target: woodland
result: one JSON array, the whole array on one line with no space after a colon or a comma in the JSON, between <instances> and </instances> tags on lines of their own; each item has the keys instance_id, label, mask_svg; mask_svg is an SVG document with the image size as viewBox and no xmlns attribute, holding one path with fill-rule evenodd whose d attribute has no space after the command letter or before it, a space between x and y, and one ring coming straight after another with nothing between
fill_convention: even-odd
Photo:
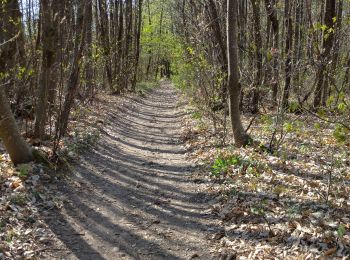
<instances>
[{"instance_id":1,"label":"woodland","mask_svg":"<svg viewBox=\"0 0 350 260\"><path fill-rule=\"evenodd\" d=\"M330 259L349 259L350 253L350 0L344 0L24 0L0 0L0 259Z\"/></svg>"}]
</instances>

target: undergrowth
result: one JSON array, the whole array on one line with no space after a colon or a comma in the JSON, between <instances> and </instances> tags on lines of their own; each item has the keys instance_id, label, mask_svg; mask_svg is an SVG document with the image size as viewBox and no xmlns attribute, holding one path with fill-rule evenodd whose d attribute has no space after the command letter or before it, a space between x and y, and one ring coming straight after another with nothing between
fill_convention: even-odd
<instances>
[{"instance_id":1,"label":"undergrowth","mask_svg":"<svg viewBox=\"0 0 350 260\"><path fill-rule=\"evenodd\" d=\"M211 172L212 176L216 177L229 175L234 174L250 174L254 176L258 176L266 170L267 166L258 161L253 159L249 157L244 157L238 154L230 154L220 153L214 161L211 166Z\"/></svg>"}]
</instances>

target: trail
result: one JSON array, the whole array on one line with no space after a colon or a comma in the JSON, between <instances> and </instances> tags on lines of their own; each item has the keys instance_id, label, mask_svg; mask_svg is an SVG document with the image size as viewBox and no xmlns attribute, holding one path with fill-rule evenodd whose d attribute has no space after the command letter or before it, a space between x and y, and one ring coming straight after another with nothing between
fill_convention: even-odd
<instances>
[{"instance_id":1,"label":"trail","mask_svg":"<svg viewBox=\"0 0 350 260\"><path fill-rule=\"evenodd\" d=\"M94 149L85 153L81 161L73 167L72 180L62 185L62 191L68 200L60 211L55 212L48 223L61 244L61 248L47 252L47 257L51 259L188 259L194 258L211 259L215 257L210 251L210 241L208 237L216 230L215 221L206 213L209 197L200 191L200 185L193 182L190 177L195 168L185 159L185 149L180 139L181 127L181 120L184 115L184 107L179 102L179 95L169 82L163 82L160 87L150 91L143 97L125 96L123 104L116 104L110 108L109 114L102 137Z\"/></svg>"}]
</instances>

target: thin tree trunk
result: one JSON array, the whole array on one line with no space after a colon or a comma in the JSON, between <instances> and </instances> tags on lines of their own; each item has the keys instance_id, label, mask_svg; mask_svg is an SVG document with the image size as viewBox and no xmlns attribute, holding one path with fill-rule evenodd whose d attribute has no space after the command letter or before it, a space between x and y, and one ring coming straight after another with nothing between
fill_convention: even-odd
<instances>
[{"instance_id":1,"label":"thin tree trunk","mask_svg":"<svg viewBox=\"0 0 350 260\"><path fill-rule=\"evenodd\" d=\"M57 127L58 133L59 138L66 134L68 125L70 112L73 105L74 101L78 88L79 84L80 72L80 62L83 52L85 44L86 30L86 25L85 27L86 19L85 14L87 5L84 0L78 3L78 16L77 20L75 40L74 53L70 74L67 85L67 92L66 94L62 112L61 112Z\"/></svg>"},{"instance_id":2,"label":"thin tree trunk","mask_svg":"<svg viewBox=\"0 0 350 260\"><path fill-rule=\"evenodd\" d=\"M52 66L55 60L55 28L53 28L53 17L51 13L51 6L49 0L42 0L40 9L41 11L41 18L42 38L41 40L43 48L42 55L41 73L40 75L38 93L38 100L36 106L35 124L34 131L34 137L43 140L45 133L45 127L47 119L47 113L49 102L48 102Z\"/></svg>"},{"instance_id":3,"label":"thin tree trunk","mask_svg":"<svg viewBox=\"0 0 350 260\"><path fill-rule=\"evenodd\" d=\"M132 65L129 64L133 64L132 60L130 56L130 50L132 50L132 37L133 37L132 33L133 23L133 19L132 0L127 0L126 3L126 12L125 16L126 20L125 37L124 54L125 59L123 64L126 69L124 72L123 78L123 82L121 87L126 90L129 86L129 79L130 81L129 75L132 70Z\"/></svg>"},{"instance_id":4,"label":"thin tree trunk","mask_svg":"<svg viewBox=\"0 0 350 260\"><path fill-rule=\"evenodd\" d=\"M299 64L301 55L300 50L302 32L301 30L302 14L303 10L302 1L304 0L297 0L299 1L295 1L295 20L294 41L293 62L293 86L299 90L300 77L299 68Z\"/></svg>"},{"instance_id":5,"label":"thin tree trunk","mask_svg":"<svg viewBox=\"0 0 350 260\"><path fill-rule=\"evenodd\" d=\"M124 28L124 10L123 1L120 1L119 14L119 26L118 30L117 49L119 54L119 58L117 59L117 63L116 67L117 69L116 73L117 79L117 84L115 94L119 94L122 90L123 88L122 83L123 85L123 80L122 82L123 77L122 66L124 62L123 40Z\"/></svg>"},{"instance_id":6,"label":"thin tree trunk","mask_svg":"<svg viewBox=\"0 0 350 260\"><path fill-rule=\"evenodd\" d=\"M209 0L209 5L211 16L212 21L211 24L212 30L214 33L216 45L217 43L219 46L220 53L219 58L221 64L221 68L223 72L227 71L227 55L226 46L224 42L224 38L222 34L219 17L217 9L217 7L214 0ZM225 104L226 102L227 85L225 81L222 84L222 94L221 92L222 103Z\"/></svg>"},{"instance_id":7,"label":"thin tree trunk","mask_svg":"<svg viewBox=\"0 0 350 260\"><path fill-rule=\"evenodd\" d=\"M278 63L279 53L279 23L275 6L275 0L265 0L265 5L269 19L271 23L273 32L273 47L271 51L272 56L273 60L273 68L272 89L272 96L273 100L277 105L277 98L279 82L279 67Z\"/></svg>"},{"instance_id":8,"label":"thin tree trunk","mask_svg":"<svg viewBox=\"0 0 350 260\"><path fill-rule=\"evenodd\" d=\"M114 90L113 81L112 69L111 60L111 49L110 45L109 28L109 20L107 11L107 7L106 0L98 0L99 8L99 13L100 19L99 23L100 31L100 43L102 47L103 51L104 58L105 64L105 68L107 79L108 87L110 90Z\"/></svg>"},{"instance_id":9,"label":"thin tree trunk","mask_svg":"<svg viewBox=\"0 0 350 260\"><path fill-rule=\"evenodd\" d=\"M285 35L286 39L285 48L285 84L282 96L281 109L285 110L288 108L289 104L289 98L291 85L292 73L292 42L293 26L292 28L291 5L290 0L286 0L285 3Z\"/></svg>"},{"instance_id":10,"label":"thin tree trunk","mask_svg":"<svg viewBox=\"0 0 350 260\"><path fill-rule=\"evenodd\" d=\"M142 10L143 0L139 0L138 7L138 22L136 26L137 26L136 33L135 45L135 58L134 75L132 85L132 90L135 91L136 87L137 78L138 74L139 61L140 55L140 43L141 33L142 15Z\"/></svg>"},{"instance_id":11,"label":"thin tree trunk","mask_svg":"<svg viewBox=\"0 0 350 260\"><path fill-rule=\"evenodd\" d=\"M256 68L257 72L255 78L254 88L253 90L252 107L251 111L254 115L255 114L259 112L260 87L262 83L262 72L263 68L262 63L263 63L262 50L262 43L260 20L260 0L251 0L253 12L254 28L254 38L256 50L255 53L256 61Z\"/></svg>"},{"instance_id":12,"label":"thin tree trunk","mask_svg":"<svg viewBox=\"0 0 350 260\"><path fill-rule=\"evenodd\" d=\"M228 68L228 86L230 106L230 116L231 120L232 128L234 135L235 142L238 147L241 147L248 144L249 140L249 137L246 133L241 122L239 104L240 98L241 86L239 81L238 60L238 53L237 30L237 13L238 13L236 0L227 0L227 46Z\"/></svg>"},{"instance_id":13,"label":"thin tree trunk","mask_svg":"<svg viewBox=\"0 0 350 260\"><path fill-rule=\"evenodd\" d=\"M87 62L85 70L86 85L85 90L85 97L90 98L92 98L94 90L94 83L93 78L94 74L93 67L93 63L92 58L93 60L92 47L92 32L93 28L92 27L93 23L92 8L92 0L87 1L87 7L85 17L86 15L86 44Z\"/></svg>"},{"instance_id":14,"label":"thin tree trunk","mask_svg":"<svg viewBox=\"0 0 350 260\"><path fill-rule=\"evenodd\" d=\"M333 45L334 37L334 31L330 31L330 29L334 29L334 25L333 18L336 16L335 11L335 0L326 0L326 9L324 17L324 22L327 27L327 30L323 36L323 48L324 50L321 55L321 64L317 73L317 85L315 93L314 100L313 104L314 108L318 108L321 104L322 99L323 97L324 91L327 87L328 83L328 79L327 74L328 64L331 58L330 56ZM323 99L326 100L326 98Z\"/></svg>"}]
</instances>

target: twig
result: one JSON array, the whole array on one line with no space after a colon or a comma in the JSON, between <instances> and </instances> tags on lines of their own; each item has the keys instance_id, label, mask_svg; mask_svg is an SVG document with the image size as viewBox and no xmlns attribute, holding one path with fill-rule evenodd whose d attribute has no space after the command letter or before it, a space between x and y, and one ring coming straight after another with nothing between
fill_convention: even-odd
<instances>
[{"instance_id":1,"label":"twig","mask_svg":"<svg viewBox=\"0 0 350 260\"><path fill-rule=\"evenodd\" d=\"M325 122L335 124L339 124L346 128L346 129L350 130L350 126L343 123L339 121L335 121L323 118L310 110L303 107L301 108L306 111L307 112L308 112L319 119Z\"/></svg>"},{"instance_id":2,"label":"twig","mask_svg":"<svg viewBox=\"0 0 350 260\"><path fill-rule=\"evenodd\" d=\"M274 236L275 236L275 234L272 229L271 226L271 225L265 214L262 214L263 219L265 220L268 226L268 228L270 232L271 235Z\"/></svg>"},{"instance_id":3,"label":"twig","mask_svg":"<svg viewBox=\"0 0 350 260\"><path fill-rule=\"evenodd\" d=\"M251 120L248 126L245 131L245 133L247 133L251 127L257 117L258 117L259 113L257 113Z\"/></svg>"},{"instance_id":4,"label":"twig","mask_svg":"<svg viewBox=\"0 0 350 260\"><path fill-rule=\"evenodd\" d=\"M329 170L328 168L328 183L327 187L326 202L327 203L329 202L329 198L332 182L332 175L334 160L334 154L332 154L332 162L330 168Z\"/></svg>"},{"instance_id":5,"label":"twig","mask_svg":"<svg viewBox=\"0 0 350 260\"><path fill-rule=\"evenodd\" d=\"M55 248L45 247L47 248L38 249L32 252L37 253L49 250L52 251L63 251L66 249L60 248Z\"/></svg>"},{"instance_id":6,"label":"twig","mask_svg":"<svg viewBox=\"0 0 350 260\"><path fill-rule=\"evenodd\" d=\"M13 42L14 41L20 36L21 32L20 30L15 36L4 42L0 44L0 48L4 46L9 43Z\"/></svg>"}]
</instances>

